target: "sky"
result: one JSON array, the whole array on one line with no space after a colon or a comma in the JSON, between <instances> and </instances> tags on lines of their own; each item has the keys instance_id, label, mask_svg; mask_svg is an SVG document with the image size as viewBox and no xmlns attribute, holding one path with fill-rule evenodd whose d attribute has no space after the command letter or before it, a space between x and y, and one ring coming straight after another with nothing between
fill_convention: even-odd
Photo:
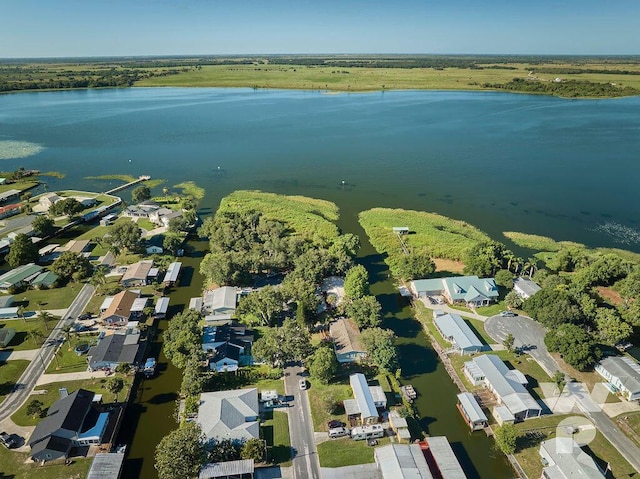
<instances>
[{"instance_id":1,"label":"sky","mask_svg":"<svg viewBox=\"0 0 640 479\"><path fill-rule=\"evenodd\" d=\"M441 0L64 0L0 0L0 58L254 54L303 53L514 54L640 55L640 0Z\"/></svg>"}]
</instances>

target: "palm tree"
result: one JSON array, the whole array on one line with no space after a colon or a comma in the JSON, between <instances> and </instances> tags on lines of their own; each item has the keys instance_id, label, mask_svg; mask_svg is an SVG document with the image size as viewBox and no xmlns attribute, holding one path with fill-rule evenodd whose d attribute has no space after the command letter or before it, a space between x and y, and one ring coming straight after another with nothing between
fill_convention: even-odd
<instances>
[{"instance_id":1,"label":"palm tree","mask_svg":"<svg viewBox=\"0 0 640 479\"><path fill-rule=\"evenodd\" d=\"M44 336L39 330L32 330L28 332L29 337L31 338L36 346L38 345L38 340L39 340L45 337Z\"/></svg>"},{"instance_id":2,"label":"palm tree","mask_svg":"<svg viewBox=\"0 0 640 479\"><path fill-rule=\"evenodd\" d=\"M162 188L162 192L165 197L169 195L170 189L166 186Z\"/></svg>"},{"instance_id":3,"label":"palm tree","mask_svg":"<svg viewBox=\"0 0 640 479\"><path fill-rule=\"evenodd\" d=\"M26 308L22 305L18 307L17 314L23 321L24 322L26 323L26 321L24 313L26 312Z\"/></svg>"},{"instance_id":4,"label":"palm tree","mask_svg":"<svg viewBox=\"0 0 640 479\"><path fill-rule=\"evenodd\" d=\"M51 320L53 319L53 315L52 315L46 311L41 310L38 315L37 318L41 321L43 322L46 331L49 331L47 323Z\"/></svg>"},{"instance_id":5,"label":"palm tree","mask_svg":"<svg viewBox=\"0 0 640 479\"><path fill-rule=\"evenodd\" d=\"M532 257L528 259L529 267L529 274L530 280L537 269L537 258L533 257Z\"/></svg>"}]
</instances>

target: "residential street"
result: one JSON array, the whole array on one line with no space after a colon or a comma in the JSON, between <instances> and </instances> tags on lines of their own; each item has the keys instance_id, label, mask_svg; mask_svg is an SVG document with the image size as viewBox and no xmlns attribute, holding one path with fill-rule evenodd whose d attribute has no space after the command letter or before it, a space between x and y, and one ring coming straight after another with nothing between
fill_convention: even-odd
<instances>
[{"instance_id":1,"label":"residential street","mask_svg":"<svg viewBox=\"0 0 640 479\"><path fill-rule=\"evenodd\" d=\"M37 355L34 358L18 381L13 391L7 395L5 399L0 405L0 421L10 416L21 406L28 397L40 377L44 372L58 346L64 339L64 334L63 329L72 324L78 316L84 309L94 293L95 288L87 283L81 290L67 310L67 312L52 331Z\"/></svg>"},{"instance_id":2,"label":"residential street","mask_svg":"<svg viewBox=\"0 0 640 479\"><path fill-rule=\"evenodd\" d=\"M299 381L304 378L302 374L303 368L298 364L288 366L284 369L285 377L285 393L289 396L295 396L288 411L289 426L293 460L293 474L295 479L320 479L320 467L314 437L313 425L307 390L300 390Z\"/></svg>"}]
</instances>

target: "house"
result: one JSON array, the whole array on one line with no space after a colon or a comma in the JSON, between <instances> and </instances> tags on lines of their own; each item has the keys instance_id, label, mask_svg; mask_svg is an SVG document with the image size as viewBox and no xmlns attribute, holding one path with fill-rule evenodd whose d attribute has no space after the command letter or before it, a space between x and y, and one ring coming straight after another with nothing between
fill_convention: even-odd
<instances>
[{"instance_id":1,"label":"house","mask_svg":"<svg viewBox=\"0 0 640 479\"><path fill-rule=\"evenodd\" d=\"M209 356L209 369L221 372L229 372L236 371L240 366L252 364L251 350L251 346L253 342L253 333L246 329L245 325L235 322L231 322L226 324L214 326L205 326L203 330L203 341L202 348Z\"/></svg>"},{"instance_id":2,"label":"house","mask_svg":"<svg viewBox=\"0 0 640 479\"><path fill-rule=\"evenodd\" d=\"M0 308L0 319L10 319L18 317L19 307L10 307L6 308Z\"/></svg>"},{"instance_id":3,"label":"house","mask_svg":"<svg viewBox=\"0 0 640 479\"><path fill-rule=\"evenodd\" d=\"M640 364L629 357L625 356L610 356L598 362L594 369L604 378L629 401L636 401L640 400Z\"/></svg>"},{"instance_id":4,"label":"house","mask_svg":"<svg viewBox=\"0 0 640 479\"><path fill-rule=\"evenodd\" d=\"M492 413L496 421L500 426L504 424L514 424L516 419L514 416L506 406L495 406L492 411Z\"/></svg>"},{"instance_id":5,"label":"house","mask_svg":"<svg viewBox=\"0 0 640 479\"><path fill-rule=\"evenodd\" d=\"M212 441L224 439L240 442L259 437L259 405L257 388L242 389L201 393L198 415L196 421L200 426L208 441Z\"/></svg>"},{"instance_id":6,"label":"house","mask_svg":"<svg viewBox=\"0 0 640 479\"><path fill-rule=\"evenodd\" d=\"M58 275L50 271L43 271L35 278L31 282L31 287L42 290L43 289L49 289L55 287L56 283L58 279Z\"/></svg>"},{"instance_id":7,"label":"house","mask_svg":"<svg viewBox=\"0 0 640 479\"><path fill-rule=\"evenodd\" d=\"M180 271L182 263L180 262L174 262L169 265L164 278L163 283L168 286L173 286L177 281Z\"/></svg>"},{"instance_id":8,"label":"house","mask_svg":"<svg viewBox=\"0 0 640 479\"><path fill-rule=\"evenodd\" d=\"M15 329L6 327L2 327L4 328L0 328L0 348L5 348L10 344L11 340L15 337L16 331Z\"/></svg>"},{"instance_id":9,"label":"house","mask_svg":"<svg viewBox=\"0 0 640 479\"><path fill-rule=\"evenodd\" d=\"M86 252L90 244L90 240L71 240L62 247L62 251L67 251L79 254Z\"/></svg>"},{"instance_id":10,"label":"house","mask_svg":"<svg viewBox=\"0 0 640 479\"><path fill-rule=\"evenodd\" d=\"M131 291L123 291L112 297L107 297L103 302L101 308L101 314L100 319L105 325L112 326L121 326L126 324L132 316L132 308L135 302L139 297L139 293Z\"/></svg>"},{"instance_id":11,"label":"house","mask_svg":"<svg viewBox=\"0 0 640 479\"><path fill-rule=\"evenodd\" d=\"M388 415L389 425L396 435L398 441L408 441L411 439L411 435L408 429L408 424L406 418L402 417L396 410L391 410Z\"/></svg>"},{"instance_id":12,"label":"house","mask_svg":"<svg viewBox=\"0 0 640 479\"><path fill-rule=\"evenodd\" d=\"M198 479L253 479L254 475L254 459L243 459L241 460L229 461L214 463L209 463L202 466L200 470Z\"/></svg>"},{"instance_id":13,"label":"house","mask_svg":"<svg viewBox=\"0 0 640 479\"><path fill-rule=\"evenodd\" d=\"M100 226L108 226L112 224L117 219L117 215L115 214L107 214L107 215L103 217L100 221Z\"/></svg>"},{"instance_id":14,"label":"house","mask_svg":"<svg viewBox=\"0 0 640 479\"><path fill-rule=\"evenodd\" d=\"M379 413L372 393L364 375L360 373L350 375L350 383L355 399L348 399L343 402L346 414L350 421L364 425L374 424L379 422ZM379 407L386 407L386 398L383 406L381 403ZM375 396L380 400L380 396L377 391Z\"/></svg>"},{"instance_id":15,"label":"house","mask_svg":"<svg viewBox=\"0 0 640 479\"><path fill-rule=\"evenodd\" d=\"M447 438L443 436L430 436L419 443L434 478L451 479L466 479L466 476L458 460L453 451Z\"/></svg>"},{"instance_id":16,"label":"house","mask_svg":"<svg viewBox=\"0 0 640 479\"><path fill-rule=\"evenodd\" d=\"M30 282L38 276L44 269L42 266L36 265L33 263L28 263L30 264L22 265L13 269L4 274L0 275L0 291L4 292L8 292L9 289L13 287L19 287L30 284Z\"/></svg>"},{"instance_id":17,"label":"house","mask_svg":"<svg viewBox=\"0 0 640 479\"><path fill-rule=\"evenodd\" d=\"M458 353L463 355L476 353L484 350L484 346L466 322L461 316L452 313L448 314L444 314L444 312L435 310L434 313L434 324L444 339L452 344L452 349Z\"/></svg>"},{"instance_id":18,"label":"house","mask_svg":"<svg viewBox=\"0 0 640 479\"><path fill-rule=\"evenodd\" d=\"M7 308L13 306L15 299L13 295L3 295L5 296L0 296L0 308Z\"/></svg>"},{"instance_id":19,"label":"house","mask_svg":"<svg viewBox=\"0 0 640 479\"><path fill-rule=\"evenodd\" d=\"M9 205L1 207L0 208L0 219L2 219L16 215L20 213L21 208L22 204L11 204L13 205Z\"/></svg>"},{"instance_id":20,"label":"house","mask_svg":"<svg viewBox=\"0 0 640 479\"><path fill-rule=\"evenodd\" d=\"M143 260L129 266L128 266L126 271L120 280L120 283L126 288L137 286L143 286L147 284L150 270L152 269L153 264L153 260Z\"/></svg>"},{"instance_id":21,"label":"house","mask_svg":"<svg viewBox=\"0 0 640 479\"><path fill-rule=\"evenodd\" d=\"M431 279L414 280L410 284L410 288L415 297L443 296L450 304L461 303L471 307L475 307L487 305L497 299L499 294L497 286L493 278L479 278L478 276L472 275L473 276L450 277Z\"/></svg>"},{"instance_id":22,"label":"house","mask_svg":"<svg viewBox=\"0 0 640 479\"><path fill-rule=\"evenodd\" d=\"M151 246L147 246L145 250L147 255L154 254L160 254L164 251L162 247L155 245L149 245Z\"/></svg>"},{"instance_id":23,"label":"house","mask_svg":"<svg viewBox=\"0 0 640 479\"><path fill-rule=\"evenodd\" d=\"M541 290L541 287L531 279L524 277L519 277L513 280L513 289L520 298L524 299L528 299L536 293Z\"/></svg>"},{"instance_id":24,"label":"house","mask_svg":"<svg viewBox=\"0 0 640 479\"><path fill-rule=\"evenodd\" d=\"M555 438L542 442L540 446L539 452L543 466L542 478L547 479L568 479L572 478L599 479L606 477L593 458L582 450L572 437L555 437Z\"/></svg>"},{"instance_id":25,"label":"house","mask_svg":"<svg viewBox=\"0 0 640 479\"><path fill-rule=\"evenodd\" d=\"M390 444L374 449L374 458L377 469L382 479L434 479L421 448L418 444Z\"/></svg>"},{"instance_id":26,"label":"house","mask_svg":"<svg viewBox=\"0 0 640 479\"><path fill-rule=\"evenodd\" d=\"M139 337L139 331L131 331L124 334L113 334L106 336L100 340L98 344L90 348L87 354L87 358L89 365L89 370L93 371L100 370L115 370L119 364L125 363L134 366L138 361L138 354L140 350Z\"/></svg>"},{"instance_id":27,"label":"house","mask_svg":"<svg viewBox=\"0 0 640 479\"><path fill-rule=\"evenodd\" d=\"M338 362L343 363L355 362L367 357L367 352L360 342L360 332L356 323L351 319L343 318L331 323L330 328L330 336L332 337L334 349Z\"/></svg>"},{"instance_id":28,"label":"house","mask_svg":"<svg viewBox=\"0 0 640 479\"><path fill-rule=\"evenodd\" d=\"M157 302L154 311L154 317L162 319L165 318L169 307L170 298L166 297L160 297Z\"/></svg>"},{"instance_id":29,"label":"house","mask_svg":"<svg viewBox=\"0 0 640 479\"><path fill-rule=\"evenodd\" d=\"M457 395L458 401L457 407L467 423L472 430L477 430L484 429L488 424L488 420L472 393L465 392Z\"/></svg>"},{"instance_id":30,"label":"house","mask_svg":"<svg viewBox=\"0 0 640 479\"><path fill-rule=\"evenodd\" d=\"M210 314L216 315L225 314L235 314L238 292L235 287L226 286L211 290L205 291L203 298L203 310Z\"/></svg>"},{"instance_id":31,"label":"house","mask_svg":"<svg viewBox=\"0 0 640 479\"><path fill-rule=\"evenodd\" d=\"M99 412L94 405L95 394L90 391L80 389L67 395L66 390L61 390L61 398L50 407L45 418L40 421L31 435L28 442L31 449L31 458L38 463L67 457L72 447L100 444L108 422L109 412Z\"/></svg>"},{"instance_id":32,"label":"house","mask_svg":"<svg viewBox=\"0 0 640 479\"><path fill-rule=\"evenodd\" d=\"M394 227L392 228L394 233L401 235L406 235L410 233L410 230L408 226L403 226L401 227Z\"/></svg>"},{"instance_id":33,"label":"house","mask_svg":"<svg viewBox=\"0 0 640 479\"><path fill-rule=\"evenodd\" d=\"M47 210L56 203L62 199L59 195L53 192L43 194L43 195L39 197L39 203L43 209Z\"/></svg>"},{"instance_id":34,"label":"house","mask_svg":"<svg viewBox=\"0 0 640 479\"><path fill-rule=\"evenodd\" d=\"M163 227L168 227L171 220L175 218L182 217L182 212L162 207L150 213L148 217L150 221L158 226Z\"/></svg>"},{"instance_id":35,"label":"house","mask_svg":"<svg viewBox=\"0 0 640 479\"><path fill-rule=\"evenodd\" d=\"M542 408L526 389L527 379L522 373L516 370L510 370L498 356L491 354L478 356L464 364L464 373L473 385L483 385L493 393L500 404L506 406L517 421L540 416L542 412Z\"/></svg>"},{"instance_id":36,"label":"house","mask_svg":"<svg viewBox=\"0 0 640 479\"><path fill-rule=\"evenodd\" d=\"M157 203L150 201L146 201L135 205L131 205L126 207L122 214L122 215L126 217L137 218L149 218L150 214L151 214L161 208Z\"/></svg>"}]
</instances>

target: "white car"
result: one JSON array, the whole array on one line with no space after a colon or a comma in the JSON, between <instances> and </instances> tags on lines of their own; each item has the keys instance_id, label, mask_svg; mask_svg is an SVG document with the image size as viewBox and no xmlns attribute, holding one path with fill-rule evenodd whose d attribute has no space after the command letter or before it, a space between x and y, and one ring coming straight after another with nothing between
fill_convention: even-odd
<instances>
[{"instance_id":1,"label":"white car","mask_svg":"<svg viewBox=\"0 0 640 479\"><path fill-rule=\"evenodd\" d=\"M305 379L301 379L299 383L300 390L306 390L307 388L307 383Z\"/></svg>"}]
</instances>

